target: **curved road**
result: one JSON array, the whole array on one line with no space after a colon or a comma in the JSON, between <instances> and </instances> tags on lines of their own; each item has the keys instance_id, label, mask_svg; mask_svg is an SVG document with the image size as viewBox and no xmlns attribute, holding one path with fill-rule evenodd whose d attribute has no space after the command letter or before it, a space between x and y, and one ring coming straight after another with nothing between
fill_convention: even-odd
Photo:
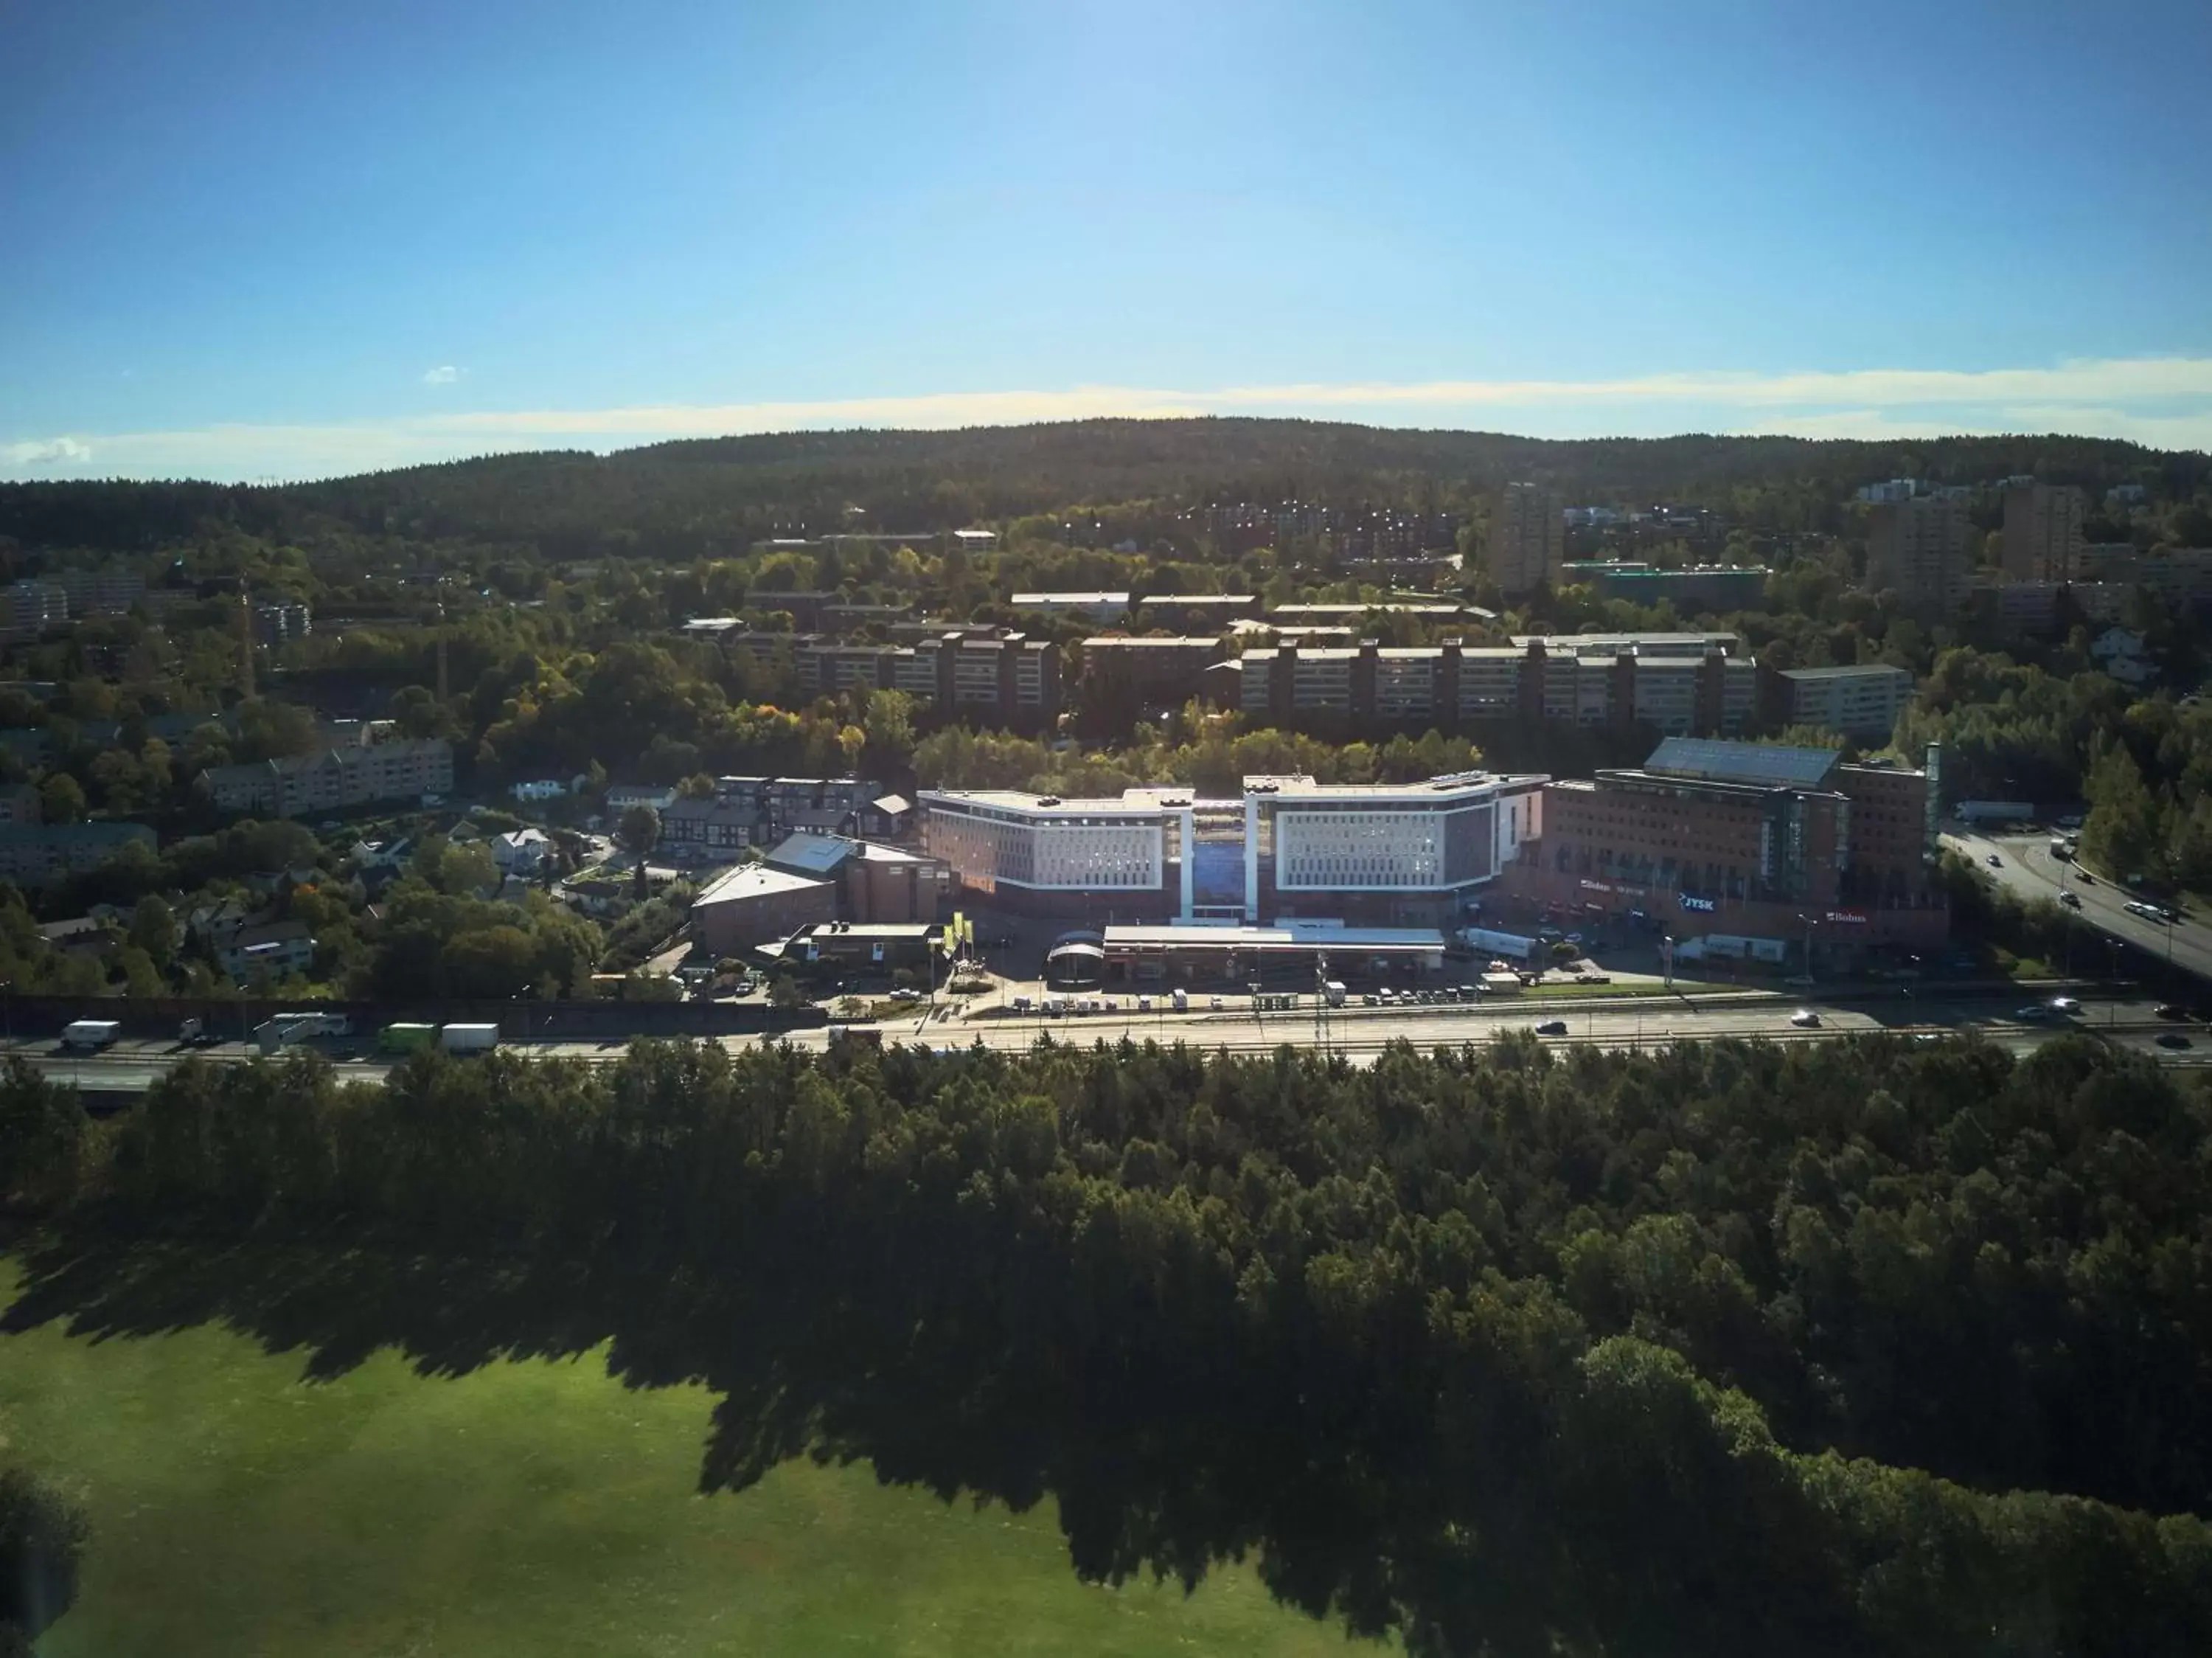
<instances>
[{"instance_id":1,"label":"curved road","mask_svg":"<svg viewBox=\"0 0 2212 1658\"><path fill-rule=\"evenodd\" d=\"M1990 877L2025 899L2058 902L2062 892L2073 892L2081 903L2072 913L2089 929L2123 940L2204 978L2212 979L2212 927L2191 916L2172 927L2130 914L2124 908L2136 894L2100 872L2085 883L2076 865L2051 856L2048 834L1989 834L1958 830L1944 832L1942 841L1968 856ZM2106 966L2101 944L2084 944L2090 954L2071 964L2075 972L2093 972ZM1995 866L1987 862L1993 854L2002 861Z\"/></svg>"}]
</instances>

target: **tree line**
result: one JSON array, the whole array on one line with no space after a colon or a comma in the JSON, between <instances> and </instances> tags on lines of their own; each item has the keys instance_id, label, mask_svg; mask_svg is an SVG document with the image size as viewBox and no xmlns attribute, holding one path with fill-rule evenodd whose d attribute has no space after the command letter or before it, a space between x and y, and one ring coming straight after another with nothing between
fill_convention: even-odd
<instances>
[{"instance_id":1,"label":"tree line","mask_svg":"<svg viewBox=\"0 0 2212 1658\"><path fill-rule=\"evenodd\" d=\"M197 1243L210 1262L198 1315L256 1326L254 1284L270 1285L266 1330L351 1355L393 1341L437 1368L613 1343L612 1366L640 1386L699 1377L721 1394L701 1474L707 1490L746 1484L791 1454L871 1458L884 1477L1023 1504L1052 1494L1079 1572L1182 1576L1250 1551L1279 1598L1424 1654L2196 1654L2212 1649L2212 1101L2203 1086L2076 1036L2018 1061L1984 1042L1865 1039L1812 1049L1730 1040L1624 1056L1506 1037L1484 1050L1388 1051L1366 1070L1308 1052L1242 1058L1153 1045L953 1053L641 1045L612 1066L416 1058L379 1086L343 1085L314 1058L173 1070L136 1110L100 1128L20 1064L0 1080L0 1161L11 1201L51 1228L26 1297L98 1326L146 1301L137 1265ZM337 1302L318 1334L306 1285Z\"/></svg>"}]
</instances>

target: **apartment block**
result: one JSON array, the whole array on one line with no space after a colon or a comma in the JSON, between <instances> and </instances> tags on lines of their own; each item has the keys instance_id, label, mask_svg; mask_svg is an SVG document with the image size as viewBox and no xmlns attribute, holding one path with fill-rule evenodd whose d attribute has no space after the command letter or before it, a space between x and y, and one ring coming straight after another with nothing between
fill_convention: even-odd
<instances>
[{"instance_id":1,"label":"apartment block","mask_svg":"<svg viewBox=\"0 0 2212 1658\"><path fill-rule=\"evenodd\" d=\"M0 589L0 637L11 643L34 640L69 620L70 612L66 593L58 582L25 578Z\"/></svg>"},{"instance_id":2,"label":"apartment block","mask_svg":"<svg viewBox=\"0 0 2212 1658\"><path fill-rule=\"evenodd\" d=\"M208 769L198 781L216 808L231 812L293 816L452 790L453 772L451 744L442 739L392 739L332 747L314 754Z\"/></svg>"},{"instance_id":3,"label":"apartment block","mask_svg":"<svg viewBox=\"0 0 2212 1658\"><path fill-rule=\"evenodd\" d=\"M1946 616L1955 613L1966 600L1972 588L1972 573L1967 542L1968 522L1966 503L1959 498L1921 497L1877 504L1870 517L1866 587L1871 592L1894 590L1909 608Z\"/></svg>"},{"instance_id":4,"label":"apartment block","mask_svg":"<svg viewBox=\"0 0 2212 1658\"><path fill-rule=\"evenodd\" d=\"M16 821L0 826L0 878L24 887L39 885L64 874L81 872L96 868L131 844L143 844L150 852L157 842L153 829L136 823L100 822L46 826Z\"/></svg>"},{"instance_id":5,"label":"apartment block","mask_svg":"<svg viewBox=\"0 0 2212 1658\"><path fill-rule=\"evenodd\" d=\"M732 628L720 635L722 649L769 672L788 673L804 693L827 694L883 688L901 690L921 702L981 722L1040 730L1050 725L1062 708L1059 649L1050 642L1006 630L947 630L907 646L843 641L817 634L792 634Z\"/></svg>"},{"instance_id":6,"label":"apartment block","mask_svg":"<svg viewBox=\"0 0 2212 1658\"><path fill-rule=\"evenodd\" d=\"M1864 741L1887 741L1916 690L1912 675L1905 669L1883 663L1781 670L1768 676L1768 710L1775 723L1814 726Z\"/></svg>"},{"instance_id":7,"label":"apartment block","mask_svg":"<svg viewBox=\"0 0 2212 1658\"><path fill-rule=\"evenodd\" d=\"M1565 525L1562 498L1554 491L1535 483L1506 483L1492 498L1486 541L1488 571L1500 590L1510 594L1526 593L1540 585L1555 585L1564 558Z\"/></svg>"},{"instance_id":8,"label":"apartment block","mask_svg":"<svg viewBox=\"0 0 2212 1658\"><path fill-rule=\"evenodd\" d=\"M1491 720L1540 718L1583 726L1649 724L1666 735L1723 735L1746 729L1757 709L1757 667L1750 659L1733 655L1736 635L1694 633L1525 637L1505 647L1470 647L1456 641L1433 647L1382 647L1370 640L1351 647L1281 645L1247 652L1209 672L1209 696L1268 724L1288 725L1309 719L1395 726L1419 723L1453 727Z\"/></svg>"},{"instance_id":9,"label":"apartment block","mask_svg":"<svg viewBox=\"0 0 2212 1658\"><path fill-rule=\"evenodd\" d=\"M2008 581L2062 582L2075 578L2083 546L2084 495L2078 488L2030 483L2009 487L2004 492L2001 566Z\"/></svg>"}]
</instances>

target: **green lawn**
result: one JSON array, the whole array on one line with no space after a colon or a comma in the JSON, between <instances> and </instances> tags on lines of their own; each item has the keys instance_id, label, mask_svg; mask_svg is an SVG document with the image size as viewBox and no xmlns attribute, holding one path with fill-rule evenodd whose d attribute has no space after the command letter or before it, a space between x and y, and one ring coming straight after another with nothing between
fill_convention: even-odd
<instances>
[{"instance_id":1,"label":"green lawn","mask_svg":"<svg viewBox=\"0 0 2212 1658\"><path fill-rule=\"evenodd\" d=\"M456 1380L423 1380L386 1354L329 1383L303 1382L301 1362L217 1328L92 1343L49 1327L0 1338L0 1405L19 1447L80 1486L94 1533L79 1605L40 1643L43 1658L614 1658L617 1655L1323 1654L1350 1658L1376 1650L1273 1605L1249 1567L1221 1570L1188 1599L1176 1584L1100 1588L1075 1580L1049 1504L1020 1515L878 1485L870 1470L787 1463L748 1492L704 1498L693 1494L711 1399L698 1388L628 1392L595 1362L501 1363ZM17 1274L0 1258L0 1306L13 1297Z\"/></svg>"}]
</instances>

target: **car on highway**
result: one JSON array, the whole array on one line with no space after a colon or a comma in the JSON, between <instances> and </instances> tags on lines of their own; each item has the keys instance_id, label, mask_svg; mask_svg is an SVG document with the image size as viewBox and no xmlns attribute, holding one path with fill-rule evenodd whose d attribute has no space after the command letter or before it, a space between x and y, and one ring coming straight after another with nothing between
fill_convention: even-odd
<instances>
[{"instance_id":1,"label":"car on highway","mask_svg":"<svg viewBox=\"0 0 2212 1658\"><path fill-rule=\"evenodd\" d=\"M2187 1021L2193 1018L2188 1009L2178 1004L2160 1004L2154 1009L2154 1017L2161 1020Z\"/></svg>"},{"instance_id":2,"label":"car on highway","mask_svg":"<svg viewBox=\"0 0 2212 1658\"><path fill-rule=\"evenodd\" d=\"M2077 910L2082 907L2082 901L2079 894L2071 891L2062 891L2057 900L2064 906Z\"/></svg>"},{"instance_id":3,"label":"car on highway","mask_svg":"<svg viewBox=\"0 0 2212 1658\"><path fill-rule=\"evenodd\" d=\"M2093 886L2096 884L2095 877L2087 869L2077 865L2075 874L2081 884L2085 886Z\"/></svg>"},{"instance_id":4,"label":"car on highway","mask_svg":"<svg viewBox=\"0 0 2212 1658\"><path fill-rule=\"evenodd\" d=\"M2143 919L2163 924L2166 922L2166 912L2155 905L2140 900L2131 900L2124 906L2127 912Z\"/></svg>"},{"instance_id":5,"label":"car on highway","mask_svg":"<svg viewBox=\"0 0 2212 1658\"><path fill-rule=\"evenodd\" d=\"M2047 1004L2051 1012L2064 1016L2077 1016L2082 1013L2082 1005L2078 999L2061 995L2051 997Z\"/></svg>"},{"instance_id":6,"label":"car on highway","mask_svg":"<svg viewBox=\"0 0 2212 1658\"><path fill-rule=\"evenodd\" d=\"M1223 1010L1225 1005L1223 998L1217 994L1210 998L1209 1008L1210 1011L1218 1012Z\"/></svg>"},{"instance_id":7,"label":"car on highway","mask_svg":"<svg viewBox=\"0 0 2212 1658\"><path fill-rule=\"evenodd\" d=\"M1554 1019L1540 1023L1534 1028L1539 1035L1564 1037L1568 1034L1568 1026L1564 1020Z\"/></svg>"},{"instance_id":8,"label":"car on highway","mask_svg":"<svg viewBox=\"0 0 2212 1658\"><path fill-rule=\"evenodd\" d=\"M2015 1021L2031 1023L2041 1023L2051 1015L2051 1010L2046 1004L2038 1003L2025 1006L2015 1009L2012 1016Z\"/></svg>"},{"instance_id":9,"label":"car on highway","mask_svg":"<svg viewBox=\"0 0 2212 1658\"><path fill-rule=\"evenodd\" d=\"M2154 1039L2157 1045L2170 1049L2187 1049L2192 1045L2190 1037L2177 1032L2163 1032Z\"/></svg>"},{"instance_id":10,"label":"car on highway","mask_svg":"<svg viewBox=\"0 0 2212 1658\"><path fill-rule=\"evenodd\" d=\"M1818 1012L1808 1009L1800 1009L1790 1015L1790 1022L1793 1027L1800 1028L1816 1028L1821 1026L1821 1018Z\"/></svg>"},{"instance_id":11,"label":"car on highway","mask_svg":"<svg viewBox=\"0 0 2212 1658\"><path fill-rule=\"evenodd\" d=\"M1985 861L1990 867L2002 867L2003 860L2001 856L1996 853L1990 853L1987 856Z\"/></svg>"}]
</instances>

